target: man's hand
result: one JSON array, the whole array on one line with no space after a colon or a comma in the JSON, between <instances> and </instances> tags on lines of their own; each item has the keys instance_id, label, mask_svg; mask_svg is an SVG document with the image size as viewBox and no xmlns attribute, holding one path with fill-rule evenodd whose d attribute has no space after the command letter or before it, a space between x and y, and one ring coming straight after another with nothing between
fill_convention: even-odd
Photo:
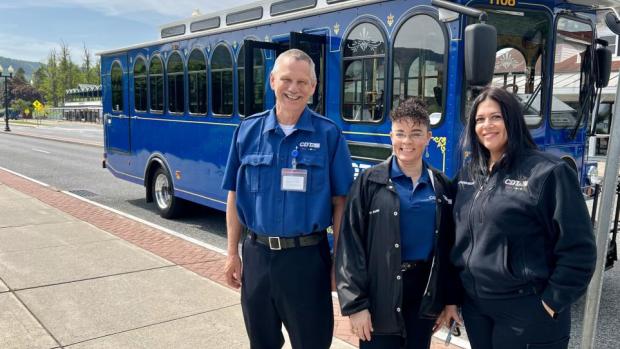
<instances>
[{"instance_id":1,"label":"man's hand","mask_svg":"<svg viewBox=\"0 0 620 349\"><path fill-rule=\"evenodd\" d=\"M372 326L371 317L369 310L365 309L349 316L351 327L352 333L356 335L360 340L365 341L369 341L371 338L371 334L374 330Z\"/></svg>"},{"instance_id":2,"label":"man's hand","mask_svg":"<svg viewBox=\"0 0 620 349\"><path fill-rule=\"evenodd\" d=\"M229 286L235 288L240 288L241 284L242 268L242 264L239 255L228 255L225 266L225 271L226 281Z\"/></svg>"}]
</instances>

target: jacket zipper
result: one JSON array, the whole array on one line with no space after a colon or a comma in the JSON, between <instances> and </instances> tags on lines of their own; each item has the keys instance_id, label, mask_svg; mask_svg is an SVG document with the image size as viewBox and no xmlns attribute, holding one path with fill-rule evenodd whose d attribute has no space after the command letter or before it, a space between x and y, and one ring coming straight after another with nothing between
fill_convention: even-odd
<instances>
[{"instance_id":1,"label":"jacket zipper","mask_svg":"<svg viewBox=\"0 0 620 349\"><path fill-rule=\"evenodd\" d=\"M473 210L476 202L478 198L484 189L486 185L490 178L490 175L486 177L484 182L481 186L477 191L473 199L469 210L468 219L469 231L471 242L471 248L467 259L466 266L467 270L468 270L473 283L473 288L475 293L477 294L477 289L475 285L476 284L475 279L471 271L470 266L470 260L474 250L475 246L475 241L473 232L472 217Z\"/></svg>"}]
</instances>

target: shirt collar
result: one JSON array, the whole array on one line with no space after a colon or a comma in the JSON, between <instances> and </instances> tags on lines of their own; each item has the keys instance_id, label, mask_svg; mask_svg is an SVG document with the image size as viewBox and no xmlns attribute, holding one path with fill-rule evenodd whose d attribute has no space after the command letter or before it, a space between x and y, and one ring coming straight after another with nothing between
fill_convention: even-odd
<instances>
[{"instance_id":1,"label":"shirt collar","mask_svg":"<svg viewBox=\"0 0 620 349\"><path fill-rule=\"evenodd\" d=\"M312 113L308 107L305 108L297 122L294 129L313 132L315 129L312 123ZM267 116L263 129L263 134L273 130L277 127L279 127L276 116L275 107L273 107Z\"/></svg>"},{"instance_id":2,"label":"shirt collar","mask_svg":"<svg viewBox=\"0 0 620 349\"><path fill-rule=\"evenodd\" d=\"M402 171L399 166L395 157L394 157L392 161L392 163L390 173L390 178L393 179L400 177L406 177L406 176ZM430 179L428 173L428 168L425 162L423 160L422 163L422 170L419 180L418 178L418 183L429 183Z\"/></svg>"}]
</instances>

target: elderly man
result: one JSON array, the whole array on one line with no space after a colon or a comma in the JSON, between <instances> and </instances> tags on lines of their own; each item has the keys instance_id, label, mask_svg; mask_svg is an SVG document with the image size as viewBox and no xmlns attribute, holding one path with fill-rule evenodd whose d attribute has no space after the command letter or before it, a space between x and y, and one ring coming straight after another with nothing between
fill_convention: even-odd
<instances>
[{"instance_id":1,"label":"elderly man","mask_svg":"<svg viewBox=\"0 0 620 349\"><path fill-rule=\"evenodd\" d=\"M277 58L270 76L270 85L276 96L275 108L245 119L235 131L224 177L223 188L229 191L227 202L228 257L225 271L227 282L231 287L241 287L241 303L247 332L253 349L268 349L281 348L284 342L281 327L286 326L294 349L328 349L332 341L333 321L330 278L333 274L326 231L327 226L333 225L335 245L345 199L352 180L352 165L346 142L339 127L330 120L307 109L307 102L317 86L313 60L301 50L292 49L283 53ZM243 229L248 233L243 242L243 266L240 259L238 247Z\"/></svg>"}]
</instances>

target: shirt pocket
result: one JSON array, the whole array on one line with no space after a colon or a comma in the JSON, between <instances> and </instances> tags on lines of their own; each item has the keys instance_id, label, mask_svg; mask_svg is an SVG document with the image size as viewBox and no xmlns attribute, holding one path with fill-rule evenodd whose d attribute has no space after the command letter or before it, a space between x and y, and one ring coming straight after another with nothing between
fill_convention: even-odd
<instances>
[{"instance_id":1,"label":"shirt pocket","mask_svg":"<svg viewBox=\"0 0 620 349\"><path fill-rule=\"evenodd\" d=\"M325 155L321 154L301 154L298 160L299 169L300 168L306 169L308 173L307 181L308 185L307 191L314 192L319 190L326 185L330 185L327 181L325 162Z\"/></svg>"},{"instance_id":2,"label":"shirt pocket","mask_svg":"<svg viewBox=\"0 0 620 349\"><path fill-rule=\"evenodd\" d=\"M267 172L273 160L273 154L250 154L242 157L241 164L243 167L243 171L245 178L245 184L250 192L257 192L268 187L268 186L271 181Z\"/></svg>"}]
</instances>

